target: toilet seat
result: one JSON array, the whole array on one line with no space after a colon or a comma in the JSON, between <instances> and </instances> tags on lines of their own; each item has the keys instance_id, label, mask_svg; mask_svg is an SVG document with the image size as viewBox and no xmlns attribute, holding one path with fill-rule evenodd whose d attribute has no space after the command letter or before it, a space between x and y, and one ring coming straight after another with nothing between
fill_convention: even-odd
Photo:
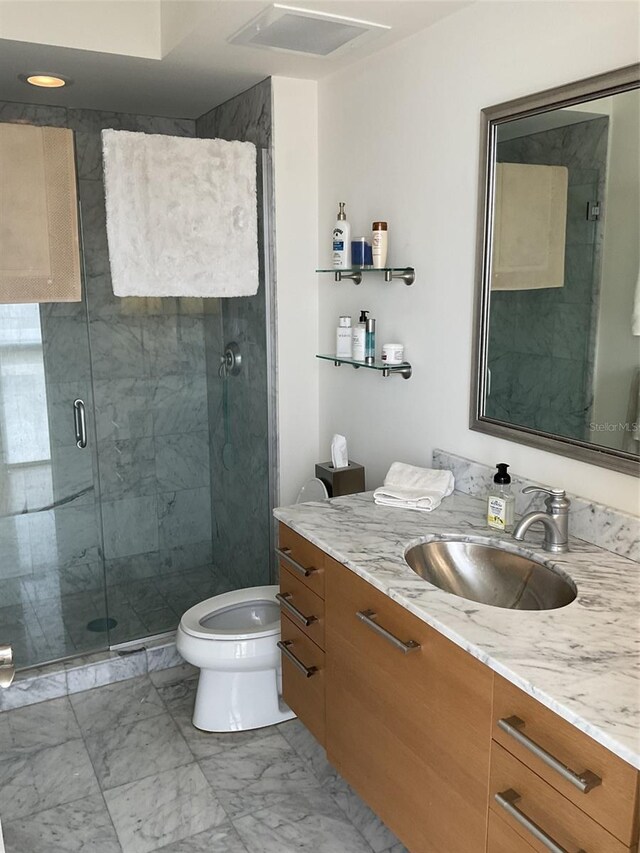
<instances>
[{"instance_id":1,"label":"toilet seat","mask_svg":"<svg viewBox=\"0 0 640 853\"><path fill-rule=\"evenodd\" d=\"M234 641L273 636L280 632L280 612L278 603L275 598L273 587L266 586L234 591L210 598L194 606L185 612L179 625L185 633L193 637L211 640Z\"/></svg>"}]
</instances>

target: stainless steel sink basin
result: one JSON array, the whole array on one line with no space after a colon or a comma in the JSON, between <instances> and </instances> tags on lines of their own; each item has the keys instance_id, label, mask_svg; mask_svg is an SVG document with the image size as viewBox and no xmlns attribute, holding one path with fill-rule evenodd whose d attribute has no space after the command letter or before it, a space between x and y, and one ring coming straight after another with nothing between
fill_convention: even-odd
<instances>
[{"instance_id":1,"label":"stainless steel sink basin","mask_svg":"<svg viewBox=\"0 0 640 853\"><path fill-rule=\"evenodd\" d=\"M577 589L571 580L557 571L532 559L486 544L452 540L435 540L409 548L405 555L406 562L417 574L440 589L465 599L503 608L527 610L548 610L564 607L576 598Z\"/></svg>"}]
</instances>

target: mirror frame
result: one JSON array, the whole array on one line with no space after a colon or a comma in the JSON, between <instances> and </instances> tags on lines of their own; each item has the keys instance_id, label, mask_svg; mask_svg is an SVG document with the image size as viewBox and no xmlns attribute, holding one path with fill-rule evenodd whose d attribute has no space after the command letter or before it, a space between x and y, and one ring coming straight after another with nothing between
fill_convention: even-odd
<instances>
[{"instance_id":1,"label":"mirror frame","mask_svg":"<svg viewBox=\"0 0 640 853\"><path fill-rule=\"evenodd\" d=\"M541 432L534 429L486 417L482 412L482 405L485 398L488 345L494 193L495 158L498 125L504 122L546 112L552 107L561 108L640 87L640 63L489 107L481 111L481 141L478 200L478 223L476 257L476 284L469 429L635 476L640 476L640 460L634 454L600 446L590 442Z\"/></svg>"}]
</instances>

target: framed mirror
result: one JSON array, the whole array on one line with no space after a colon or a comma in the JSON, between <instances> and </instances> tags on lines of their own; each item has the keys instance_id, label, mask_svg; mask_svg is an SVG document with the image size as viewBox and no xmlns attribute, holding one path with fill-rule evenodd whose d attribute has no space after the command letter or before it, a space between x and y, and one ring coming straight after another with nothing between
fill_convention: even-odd
<instances>
[{"instance_id":1,"label":"framed mirror","mask_svg":"<svg viewBox=\"0 0 640 853\"><path fill-rule=\"evenodd\" d=\"M640 64L482 110L482 120L474 357L472 373L470 428L482 432L630 474L640 474Z\"/></svg>"}]
</instances>

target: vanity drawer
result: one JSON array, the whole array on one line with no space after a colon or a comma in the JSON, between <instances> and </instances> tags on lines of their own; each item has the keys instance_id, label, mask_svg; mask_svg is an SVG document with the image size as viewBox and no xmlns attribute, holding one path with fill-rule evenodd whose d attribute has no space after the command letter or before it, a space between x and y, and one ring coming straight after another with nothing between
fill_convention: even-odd
<instances>
[{"instance_id":1,"label":"vanity drawer","mask_svg":"<svg viewBox=\"0 0 640 853\"><path fill-rule=\"evenodd\" d=\"M628 846L635 844L638 838L638 771L588 736L501 677L496 676L494 692L494 715L493 738L573 803ZM534 746L523 744L516 739L518 731L575 773L582 774L587 770L601 779L601 783L584 793L533 752ZM512 729L506 731L498 725L501 719L503 725Z\"/></svg>"},{"instance_id":2,"label":"vanity drawer","mask_svg":"<svg viewBox=\"0 0 640 853\"><path fill-rule=\"evenodd\" d=\"M326 555L317 547L282 523L279 524L279 547L276 551L280 568L285 567L297 576L302 583L322 598L324 598L324 580Z\"/></svg>"},{"instance_id":3,"label":"vanity drawer","mask_svg":"<svg viewBox=\"0 0 640 853\"><path fill-rule=\"evenodd\" d=\"M514 831L504 820L490 808L488 822L488 836L487 853L535 853L534 848Z\"/></svg>"},{"instance_id":4,"label":"vanity drawer","mask_svg":"<svg viewBox=\"0 0 640 853\"><path fill-rule=\"evenodd\" d=\"M324 600L306 586L288 569L281 566L280 571L280 601L281 611L301 630L319 646L324 650Z\"/></svg>"},{"instance_id":5,"label":"vanity drawer","mask_svg":"<svg viewBox=\"0 0 640 853\"><path fill-rule=\"evenodd\" d=\"M286 615L281 614L281 643L285 648L281 655L282 663L283 698L289 707L295 712L302 722L324 747L325 739L325 653L297 627Z\"/></svg>"},{"instance_id":6,"label":"vanity drawer","mask_svg":"<svg viewBox=\"0 0 640 853\"><path fill-rule=\"evenodd\" d=\"M489 805L514 831L537 851L546 851L551 848L542 844L523 823L530 820L546 833L561 848L571 852L581 850L587 853L629 853L629 848L581 810L496 742L492 744ZM512 815L496 799L496 795L501 796L520 812L520 819Z\"/></svg>"},{"instance_id":7,"label":"vanity drawer","mask_svg":"<svg viewBox=\"0 0 640 853\"><path fill-rule=\"evenodd\" d=\"M414 616L379 590L339 563L328 557L326 599L327 631L331 627L332 635L339 636L372 663L386 671L391 679L407 680L414 684L416 689L427 686L420 684L419 673L424 671L426 650L437 634L426 623Z\"/></svg>"}]
</instances>

